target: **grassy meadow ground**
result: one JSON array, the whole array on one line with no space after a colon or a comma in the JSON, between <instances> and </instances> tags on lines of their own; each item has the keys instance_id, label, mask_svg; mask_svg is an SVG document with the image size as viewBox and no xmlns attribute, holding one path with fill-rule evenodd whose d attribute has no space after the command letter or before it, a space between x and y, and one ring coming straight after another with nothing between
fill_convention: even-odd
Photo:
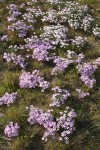
<instances>
[{"instance_id":1,"label":"grassy meadow ground","mask_svg":"<svg viewBox=\"0 0 100 150\"><path fill-rule=\"evenodd\" d=\"M2 97L6 92L10 93L14 92L18 92L18 96L17 101L12 104L12 105L8 107L4 106L0 106L0 112L4 113L4 116L0 118L0 150L100 150L100 68L95 72L94 76L97 81L93 89L88 89L82 82L79 78L76 71L75 67L71 66L63 73L53 77L50 73L53 64L41 62L34 60L34 62L30 62L30 64L27 69L29 71L33 70L37 68L40 70L43 76L46 80L51 82L51 88L57 85L63 88L66 88L72 91L72 95L69 100L64 104L72 107L75 111L77 115L75 119L75 123L76 131L70 136L69 140L69 144L65 144L62 142L54 141L50 138L46 143L41 140L41 137L44 129L37 125L35 126L30 126L27 121L28 113L26 110L26 107L31 105L31 104L39 108L43 108L44 110L48 110L48 104L50 103L50 99L53 93L49 90L47 90L43 93L38 89L23 89L19 88L19 81L18 79L21 72L20 68L16 67L13 63L7 63L3 58L3 54L7 49L10 44L14 44L18 42L23 42L12 35L11 35L11 41L5 42L0 42L0 97ZM85 59L88 63L88 61L93 61L100 56L100 40L90 33L83 32L78 30L75 30L69 27L69 31L71 36L79 35L86 39L87 43L82 51L85 55ZM19 5L23 2L27 2L27 0L5 0L4 2L0 2L0 35L6 34L7 30L6 29L8 24L7 19L8 13L5 9L5 7L12 3ZM95 19L95 21L100 25L100 0L75 0L82 4L82 5L87 4L91 11L91 13ZM4 127L11 121L20 123L21 129L19 136L11 140L4 136ZM83 100L79 100L75 92L76 87L84 89L90 92L90 96L85 98ZM64 56L62 49L58 49L57 55ZM59 111L64 109L65 105L60 108L55 110L55 115ZM10 34L12 33L7 33Z\"/></svg>"}]
</instances>

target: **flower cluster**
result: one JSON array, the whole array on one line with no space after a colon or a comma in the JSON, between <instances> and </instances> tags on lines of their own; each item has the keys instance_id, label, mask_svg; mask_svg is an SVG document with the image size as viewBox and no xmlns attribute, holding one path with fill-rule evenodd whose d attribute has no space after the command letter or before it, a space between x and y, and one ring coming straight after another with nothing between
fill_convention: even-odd
<instances>
[{"instance_id":1,"label":"flower cluster","mask_svg":"<svg viewBox=\"0 0 100 150\"><path fill-rule=\"evenodd\" d=\"M24 22L25 21L21 21L19 19L16 23L12 23L14 24L8 26L8 30L15 31L19 32L18 33L18 37L22 38L26 36L28 29L32 27L31 26L27 26Z\"/></svg>"},{"instance_id":2,"label":"flower cluster","mask_svg":"<svg viewBox=\"0 0 100 150\"><path fill-rule=\"evenodd\" d=\"M25 8L25 3L21 3L19 7L22 9L23 8Z\"/></svg>"},{"instance_id":3,"label":"flower cluster","mask_svg":"<svg viewBox=\"0 0 100 150\"><path fill-rule=\"evenodd\" d=\"M67 58L63 58L58 56L59 57L55 56L53 60L53 61L56 65L52 70L51 74L54 75L54 74L57 75L57 72L61 72L65 71L69 64L70 65L72 63L74 63L80 65L81 64L84 57L83 53L81 53L78 55L73 51L67 50Z\"/></svg>"},{"instance_id":4,"label":"flower cluster","mask_svg":"<svg viewBox=\"0 0 100 150\"><path fill-rule=\"evenodd\" d=\"M60 112L60 117L55 120L54 121L54 117L51 113L51 111L49 112L50 111L45 112L41 109L36 108L32 106L30 106L29 111L29 115L28 122L32 125L38 124L43 126L46 130L43 135L42 140L43 140L47 141L49 136L52 136L53 139L56 139L56 133L60 131L62 131L61 134L61 136L59 136L59 141L64 140L67 145L69 139L69 135L72 134L75 129L74 124L74 119L76 116L76 114L73 109L71 109L68 107L67 106L64 112Z\"/></svg>"},{"instance_id":5,"label":"flower cluster","mask_svg":"<svg viewBox=\"0 0 100 150\"><path fill-rule=\"evenodd\" d=\"M43 18L41 20L44 22L57 23L58 19L57 18L57 14L56 10L52 9L49 10L49 11L44 14L46 15L43 15Z\"/></svg>"},{"instance_id":6,"label":"flower cluster","mask_svg":"<svg viewBox=\"0 0 100 150\"><path fill-rule=\"evenodd\" d=\"M10 94L9 93L5 93L3 97L1 98L0 99L0 105L3 105L4 104L8 106L12 103L14 103L16 99L18 94L17 93L16 91L14 94L14 92Z\"/></svg>"},{"instance_id":7,"label":"flower cluster","mask_svg":"<svg viewBox=\"0 0 100 150\"><path fill-rule=\"evenodd\" d=\"M76 38L71 40L72 44L73 45L77 47L77 48L82 47L84 47L85 41L84 43L84 39L80 36L76 36L74 37Z\"/></svg>"},{"instance_id":8,"label":"flower cluster","mask_svg":"<svg viewBox=\"0 0 100 150\"><path fill-rule=\"evenodd\" d=\"M23 50L25 49L25 46L20 44L19 46L17 45L11 45L8 47L10 51L11 50L13 49L14 51Z\"/></svg>"},{"instance_id":9,"label":"flower cluster","mask_svg":"<svg viewBox=\"0 0 100 150\"><path fill-rule=\"evenodd\" d=\"M81 64L85 56L84 57L83 53L81 53L76 57L78 58L74 61L78 64Z\"/></svg>"},{"instance_id":10,"label":"flower cluster","mask_svg":"<svg viewBox=\"0 0 100 150\"><path fill-rule=\"evenodd\" d=\"M49 12L44 13L43 19L41 19L44 23L44 21L52 23L52 22L57 24L57 23L61 24L59 23L65 23L65 22L69 24L69 26L75 29L81 29L85 31L86 32L90 32L92 30L94 35L95 35L99 37L100 37L100 30L98 26L98 24L95 28L94 25L94 18L88 13L89 7L88 9L87 5L83 6L81 5L77 2L72 2L68 1L65 3L64 1L58 0L48 0L47 3L49 2L50 3L53 5L56 5L59 11L57 13L56 9L51 9L47 11ZM62 5L62 6L60 5L61 3Z\"/></svg>"},{"instance_id":11,"label":"flower cluster","mask_svg":"<svg viewBox=\"0 0 100 150\"><path fill-rule=\"evenodd\" d=\"M9 11L9 14L12 16L8 17L7 18L9 22L14 21L15 21L18 16L21 15L21 12L19 12L17 6L14 4L10 4L10 5L6 7Z\"/></svg>"},{"instance_id":12,"label":"flower cluster","mask_svg":"<svg viewBox=\"0 0 100 150\"><path fill-rule=\"evenodd\" d=\"M62 132L61 131L61 136L59 137L59 141L60 141L64 140L67 145L69 141L69 135L73 133L74 130L75 132L74 121L74 120L76 116L76 114L74 110L69 108L70 107L65 107L67 108L63 111L65 112L60 112L61 116L57 119L57 131L61 130Z\"/></svg>"},{"instance_id":13,"label":"flower cluster","mask_svg":"<svg viewBox=\"0 0 100 150\"><path fill-rule=\"evenodd\" d=\"M43 31L45 32L39 36L42 36L40 37L47 41L49 41L54 45L60 44L61 47L65 47L68 46L67 37L68 32L68 28L63 25L57 24L59 25L54 25L44 26Z\"/></svg>"},{"instance_id":14,"label":"flower cluster","mask_svg":"<svg viewBox=\"0 0 100 150\"><path fill-rule=\"evenodd\" d=\"M69 97L71 96L69 92L70 91L65 90L67 89L62 89L57 86L51 89L51 90L55 92L55 94L53 94L52 98L53 102L49 104L51 105L48 106L52 107L50 106L55 106L59 107L60 105L65 103L65 102L68 98Z\"/></svg>"},{"instance_id":15,"label":"flower cluster","mask_svg":"<svg viewBox=\"0 0 100 150\"><path fill-rule=\"evenodd\" d=\"M33 35L29 38L24 39L25 43L26 43L25 46L26 49L33 50L34 49L36 44L38 45L38 42L41 41L42 43L41 39L38 38L37 35Z\"/></svg>"},{"instance_id":16,"label":"flower cluster","mask_svg":"<svg viewBox=\"0 0 100 150\"><path fill-rule=\"evenodd\" d=\"M93 65L98 66L96 67L100 66L100 57L96 59L93 63Z\"/></svg>"},{"instance_id":17,"label":"flower cluster","mask_svg":"<svg viewBox=\"0 0 100 150\"><path fill-rule=\"evenodd\" d=\"M34 5L32 8L28 8L27 11L34 14L36 18L37 17L45 15L44 14L39 6L36 8Z\"/></svg>"},{"instance_id":18,"label":"flower cluster","mask_svg":"<svg viewBox=\"0 0 100 150\"><path fill-rule=\"evenodd\" d=\"M44 92L44 90L50 87L50 83L44 80L44 78L40 76L40 74L39 70L34 70L32 73L32 74L29 72L25 72L25 71L21 74L20 79L20 83L19 84L21 88L32 88L39 87L43 89L40 91Z\"/></svg>"},{"instance_id":19,"label":"flower cluster","mask_svg":"<svg viewBox=\"0 0 100 150\"><path fill-rule=\"evenodd\" d=\"M31 50L33 51L32 56L30 53L30 57L34 58L32 59L37 59L39 61L48 61L54 58L54 54L50 54L50 50L54 50L55 47L50 43L52 42L48 42L44 40L41 40L43 39L36 37L38 36L33 35L35 36L33 36L30 38L25 39L25 44L26 42L25 47L28 51L32 51Z\"/></svg>"},{"instance_id":20,"label":"flower cluster","mask_svg":"<svg viewBox=\"0 0 100 150\"><path fill-rule=\"evenodd\" d=\"M56 65L52 70L51 74L54 75L55 74L56 75L58 71L61 72L65 71L65 70L68 66L69 64L73 63L73 60L71 59L66 58L62 58L58 56L59 57L55 57L54 61L53 61Z\"/></svg>"},{"instance_id":21,"label":"flower cluster","mask_svg":"<svg viewBox=\"0 0 100 150\"><path fill-rule=\"evenodd\" d=\"M51 59L53 58L49 56L49 50L53 49L53 48L52 44L51 46L50 43L42 40L38 40L35 44L34 42L34 48L32 56L32 58L37 59L39 61L47 61Z\"/></svg>"},{"instance_id":22,"label":"flower cluster","mask_svg":"<svg viewBox=\"0 0 100 150\"><path fill-rule=\"evenodd\" d=\"M58 7L60 8L58 14L60 17L60 21L59 22L63 23L61 22L66 22L70 25L69 26L75 29L77 29L81 28L82 21L82 17L83 19L86 14L87 14L88 8L85 4L85 6L81 6L79 3L75 2L73 2L67 1L62 9L62 7Z\"/></svg>"},{"instance_id":23,"label":"flower cluster","mask_svg":"<svg viewBox=\"0 0 100 150\"><path fill-rule=\"evenodd\" d=\"M92 65L89 63L82 63L84 64L79 64L77 67L78 70L81 75L81 77L80 77L83 82L90 88L93 88L93 86L96 81L94 78L91 78L92 74L96 71L97 67L96 65Z\"/></svg>"},{"instance_id":24,"label":"flower cluster","mask_svg":"<svg viewBox=\"0 0 100 150\"><path fill-rule=\"evenodd\" d=\"M8 41L8 35L2 35L4 36L0 36L0 41Z\"/></svg>"},{"instance_id":25,"label":"flower cluster","mask_svg":"<svg viewBox=\"0 0 100 150\"><path fill-rule=\"evenodd\" d=\"M34 3L39 2L36 0L30 0L32 1L28 1L27 4L28 5L30 6L31 5Z\"/></svg>"},{"instance_id":26,"label":"flower cluster","mask_svg":"<svg viewBox=\"0 0 100 150\"><path fill-rule=\"evenodd\" d=\"M38 124L43 126L46 130L42 138L42 140L43 140L47 141L47 137L50 136L52 136L53 139L55 139L56 127L56 122L54 120L54 116L49 112L45 112L41 109L35 108L32 106L30 106L29 111L29 116L28 121L31 125Z\"/></svg>"},{"instance_id":27,"label":"flower cluster","mask_svg":"<svg viewBox=\"0 0 100 150\"><path fill-rule=\"evenodd\" d=\"M28 20L26 21L33 24L36 23L36 22L39 16L40 17L44 15L45 14L41 11L40 7L37 7L37 8L33 6L32 8L27 8L26 10L27 12L22 15L23 19L26 20Z\"/></svg>"},{"instance_id":28,"label":"flower cluster","mask_svg":"<svg viewBox=\"0 0 100 150\"><path fill-rule=\"evenodd\" d=\"M94 29L93 27L93 34L100 38L100 28L99 27L95 27Z\"/></svg>"},{"instance_id":29,"label":"flower cluster","mask_svg":"<svg viewBox=\"0 0 100 150\"><path fill-rule=\"evenodd\" d=\"M17 56L17 55L13 53L9 54L11 53L6 53L5 51L3 58L6 59L7 62L9 62L13 61L14 63L15 64L21 66L19 67L24 68L28 65L27 64L22 56L20 55Z\"/></svg>"},{"instance_id":30,"label":"flower cluster","mask_svg":"<svg viewBox=\"0 0 100 150\"><path fill-rule=\"evenodd\" d=\"M29 13L26 13L22 16L24 20L27 20L27 22L32 23L34 24L36 21L35 17L34 16L31 12L27 12Z\"/></svg>"},{"instance_id":31,"label":"flower cluster","mask_svg":"<svg viewBox=\"0 0 100 150\"><path fill-rule=\"evenodd\" d=\"M82 20L86 15L88 10L88 7L86 6L82 6L78 3L74 2L69 2L67 1L66 3L60 0L49 0L46 2L50 2L52 4L57 4L57 7L59 11L57 13L56 9L52 9L48 10L49 11L45 13L42 20L44 23L44 21L52 23L63 23L67 22L68 23L70 27L72 27L76 29L81 28ZM62 5L62 6L60 5L61 3Z\"/></svg>"},{"instance_id":32,"label":"flower cluster","mask_svg":"<svg viewBox=\"0 0 100 150\"><path fill-rule=\"evenodd\" d=\"M52 4L58 4L62 2L61 0L48 0L46 1Z\"/></svg>"},{"instance_id":33,"label":"flower cluster","mask_svg":"<svg viewBox=\"0 0 100 150\"><path fill-rule=\"evenodd\" d=\"M87 14L83 20L82 21L81 28L85 31L90 31L91 28L94 20L92 16L88 14Z\"/></svg>"},{"instance_id":34,"label":"flower cluster","mask_svg":"<svg viewBox=\"0 0 100 150\"><path fill-rule=\"evenodd\" d=\"M17 136L18 136L18 134L20 127L18 124L19 123L8 122L10 123L6 126L4 131L5 135L6 135L10 138Z\"/></svg>"},{"instance_id":35,"label":"flower cluster","mask_svg":"<svg viewBox=\"0 0 100 150\"><path fill-rule=\"evenodd\" d=\"M89 92L84 92L80 89L76 89L76 91L77 91L79 95L79 99L83 99L85 97L90 95Z\"/></svg>"},{"instance_id":36,"label":"flower cluster","mask_svg":"<svg viewBox=\"0 0 100 150\"><path fill-rule=\"evenodd\" d=\"M39 1L37 0L31 0L31 3L29 0L27 3L28 5L32 5L35 1L35 3Z\"/></svg>"}]
</instances>

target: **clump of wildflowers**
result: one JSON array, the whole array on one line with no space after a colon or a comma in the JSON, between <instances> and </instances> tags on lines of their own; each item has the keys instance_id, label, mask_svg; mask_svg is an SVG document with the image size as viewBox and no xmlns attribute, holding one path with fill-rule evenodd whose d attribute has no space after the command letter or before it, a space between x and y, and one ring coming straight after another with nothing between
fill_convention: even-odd
<instances>
[{"instance_id":1,"label":"clump of wildflowers","mask_svg":"<svg viewBox=\"0 0 100 150\"><path fill-rule=\"evenodd\" d=\"M50 136L52 136L53 139L55 139L56 127L56 122L54 120L54 116L49 112L45 112L41 109L35 108L32 106L30 106L29 111L29 116L28 121L31 125L38 124L43 126L46 130L42 138L42 140L43 140L47 141L47 137Z\"/></svg>"},{"instance_id":2,"label":"clump of wildflowers","mask_svg":"<svg viewBox=\"0 0 100 150\"><path fill-rule=\"evenodd\" d=\"M82 62L85 56L84 57L83 53L79 53L81 54L77 55L77 59L74 61L78 64L82 64Z\"/></svg>"},{"instance_id":3,"label":"clump of wildflowers","mask_svg":"<svg viewBox=\"0 0 100 150\"><path fill-rule=\"evenodd\" d=\"M84 43L84 39L80 36L76 36L74 37L76 38L71 40L72 44L73 45L77 47L77 48L82 47L84 47L85 41Z\"/></svg>"},{"instance_id":4,"label":"clump of wildflowers","mask_svg":"<svg viewBox=\"0 0 100 150\"><path fill-rule=\"evenodd\" d=\"M92 16L88 14L87 14L82 21L81 28L85 31L90 31L91 28L94 20Z\"/></svg>"},{"instance_id":5,"label":"clump of wildflowers","mask_svg":"<svg viewBox=\"0 0 100 150\"><path fill-rule=\"evenodd\" d=\"M54 102L50 103L49 107L50 105L50 107L53 106L59 107L60 105L65 103L65 102L68 98L69 97L71 96L68 90L59 88L58 86L55 87L51 89L51 90L55 92L52 97L52 101Z\"/></svg>"},{"instance_id":6,"label":"clump of wildflowers","mask_svg":"<svg viewBox=\"0 0 100 150\"><path fill-rule=\"evenodd\" d=\"M53 61L56 65L52 70L51 74L54 75L55 74L56 76L57 72L61 72L65 71L65 70L68 66L69 64L73 63L73 60L66 58L62 58L58 56L59 57L55 57L55 59Z\"/></svg>"},{"instance_id":7,"label":"clump of wildflowers","mask_svg":"<svg viewBox=\"0 0 100 150\"><path fill-rule=\"evenodd\" d=\"M50 54L49 51L49 50L53 49L53 46L49 44L51 43L42 40L38 40L35 44L34 42L34 48L32 56L32 58L37 59L39 61L47 61L51 59L52 59L52 57L48 55Z\"/></svg>"},{"instance_id":8,"label":"clump of wildflowers","mask_svg":"<svg viewBox=\"0 0 100 150\"><path fill-rule=\"evenodd\" d=\"M9 22L13 22L16 21L17 17L22 14L21 13L20 11L19 13L17 6L14 4L10 4L10 5L6 7L9 11L10 17L7 17L7 18Z\"/></svg>"},{"instance_id":9,"label":"clump of wildflowers","mask_svg":"<svg viewBox=\"0 0 100 150\"><path fill-rule=\"evenodd\" d=\"M33 6L32 8L27 8L26 10L27 12L22 15L23 19L27 21L28 22L33 24L37 22L38 17L40 17L44 15L44 12L40 9L42 8L38 7L37 8ZM31 4L31 3L30 2L30 4Z\"/></svg>"},{"instance_id":10,"label":"clump of wildflowers","mask_svg":"<svg viewBox=\"0 0 100 150\"><path fill-rule=\"evenodd\" d=\"M97 67L96 65L93 65L89 63L82 63L84 64L79 64L77 67L78 70L81 75L80 79L90 88L93 88L94 83L96 83L96 80L93 78L91 78L92 74L96 71Z\"/></svg>"},{"instance_id":11,"label":"clump of wildflowers","mask_svg":"<svg viewBox=\"0 0 100 150\"><path fill-rule=\"evenodd\" d=\"M59 7L58 15L60 16L59 22L61 23L66 22L70 25L69 26L75 29L79 29L81 27L82 21L82 17L83 19L85 15L86 16L88 9L88 8L85 4L85 6L80 5L78 2L75 2L67 1L62 9L62 7Z\"/></svg>"},{"instance_id":12,"label":"clump of wildflowers","mask_svg":"<svg viewBox=\"0 0 100 150\"><path fill-rule=\"evenodd\" d=\"M54 58L54 54L49 50L54 50L55 47L53 46L51 42L49 42L37 37L35 34L34 36L33 36L30 38L25 39L25 44L26 42L25 47L28 51L32 51L33 53L29 56L32 57L33 59L37 59L39 61L48 61Z\"/></svg>"},{"instance_id":13,"label":"clump of wildflowers","mask_svg":"<svg viewBox=\"0 0 100 150\"><path fill-rule=\"evenodd\" d=\"M63 25L57 24L59 25L54 25L44 26L43 31L44 29L44 33L42 35L41 33L41 38L42 38L47 41L49 41L53 44L51 45L55 45L60 44L61 47L65 47L69 45L67 41L68 28Z\"/></svg>"},{"instance_id":14,"label":"clump of wildflowers","mask_svg":"<svg viewBox=\"0 0 100 150\"><path fill-rule=\"evenodd\" d=\"M16 91L14 94L14 92L10 94L9 93L5 93L3 97L1 98L0 99L0 105L3 105L4 104L8 106L12 103L14 103L16 99L18 94L17 93Z\"/></svg>"},{"instance_id":15,"label":"clump of wildflowers","mask_svg":"<svg viewBox=\"0 0 100 150\"><path fill-rule=\"evenodd\" d=\"M76 114L74 110L69 108L70 107L66 107L66 109L62 112L60 112L60 116L61 117L57 118L57 131L61 130L61 134L60 135L62 136L59 137L59 141L62 141L63 140L67 145L69 141L69 135L73 133L74 130L75 132L74 121L74 120L76 116Z\"/></svg>"},{"instance_id":16,"label":"clump of wildflowers","mask_svg":"<svg viewBox=\"0 0 100 150\"><path fill-rule=\"evenodd\" d=\"M21 55L21 54L17 56L17 55L13 53L9 54L11 53L6 53L5 51L3 58L6 59L7 62L11 62L11 61L15 64L20 66L21 68L25 68L27 66L27 62L26 64L25 60Z\"/></svg>"},{"instance_id":17,"label":"clump of wildflowers","mask_svg":"<svg viewBox=\"0 0 100 150\"><path fill-rule=\"evenodd\" d=\"M93 34L98 37L100 38L100 28L99 27L95 27L94 29L93 27Z\"/></svg>"},{"instance_id":18,"label":"clump of wildflowers","mask_svg":"<svg viewBox=\"0 0 100 150\"><path fill-rule=\"evenodd\" d=\"M0 41L8 41L8 35L2 35L4 36L0 36Z\"/></svg>"},{"instance_id":19,"label":"clump of wildflowers","mask_svg":"<svg viewBox=\"0 0 100 150\"><path fill-rule=\"evenodd\" d=\"M16 23L12 23L14 24L8 26L8 30L15 31L19 32L18 33L18 37L22 38L26 36L28 29L32 26L28 26L23 22L25 21L20 21L19 19Z\"/></svg>"},{"instance_id":20,"label":"clump of wildflowers","mask_svg":"<svg viewBox=\"0 0 100 150\"><path fill-rule=\"evenodd\" d=\"M100 66L100 57L98 57L93 63L93 65L98 66Z\"/></svg>"},{"instance_id":21,"label":"clump of wildflowers","mask_svg":"<svg viewBox=\"0 0 100 150\"><path fill-rule=\"evenodd\" d=\"M29 72L24 72L26 71L22 72L22 73L20 77L20 83L19 84L21 88L32 88L39 87L43 89L40 91L44 92L44 90L50 87L50 83L44 80L44 78L40 76L40 74L39 70L34 70L32 73L32 74Z\"/></svg>"},{"instance_id":22,"label":"clump of wildflowers","mask_svg":"<svg viewBox=\"0 0 100 150\"><path fill-rule=\"evenodd\" d=\"M18 136L18 134L20 127L18 124L19 123L8 122L10 123L6 126L4 131L5 135L6 135L10 138Z\"/></svg>"},{"instance_id":23,"label":"clump of wildflowers","mask_svg":"<svg viewBox=\"0 0 100 150\"><path fill-rule=\"evenodd\" d=\"M90 95L89 92L85 92L80 89L76 89L76 91L77 91L79 95L79 99L83 99L85 97Z\"/></svg>"},{"instance_id":24,"label":"clump of wildflowers","mask_svg":"<svg viewBox=\"0 0 100 150\"><path fill-rule=\"evenodd\" d=\"M49 136L52 136L53 139L56 139L56 133L62 131L61 134L61 136L59 138L60 141L64 140L67 145L69 139L69 135L72 134L75 129L74 124L74 119L76 116L76 114L73 109L71 109L68 107L67 106L64 112L60 112L60 117L56 119L53 118L55 117L51 114L51 110L49 113L49 111L45 112L41 109L36 108L32 106L30 106L29 111L29 115L28 122L32 125L38 124L43 126L46 130L43 135L42 140L47 141Z\"/></svg>"},{"instance_id":25,"label":"clump of wildflowers","mask_svg":"<svg viewBox=\"0 0 100 150\"><path fill-rule=\"evenodd\" d=\"M62 2L61 0L48 0L46 1L52 4L58 4Z\"/></svg>"},{"instance_id":26,"label":"clump of wildflowers","mask_svg":"<svg viewBox=\"0 0 100 150\"><path fill-rule=\"evenodd\" d=\"M57 21L57 14L56 10L52 9L49 10L49 11L44 14L42 20L41 18L42 22L44 22L57 23L58 19Z\"/></svg>"}]
</instances>

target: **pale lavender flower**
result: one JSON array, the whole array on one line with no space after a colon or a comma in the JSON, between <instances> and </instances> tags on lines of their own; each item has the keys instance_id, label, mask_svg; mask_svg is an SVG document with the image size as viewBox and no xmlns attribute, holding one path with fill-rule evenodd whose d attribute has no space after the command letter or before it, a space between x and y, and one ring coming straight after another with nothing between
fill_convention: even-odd
<instances>
[{"instance_id":1,"label":"pale lavender flower","mask_svg":"<svg viewBox=\"0 0 100 150\"><path fill-rule=\"evenodd\" d=\"M76 36L74 37L76 38L71 40L72 44L73 45L77 47L77 48L82 47L84 47L85 41L84 43L84 39L80 36Z\"/></svg>"},{"instance_id":2,"label":"pale lavender flower","mask_svg":"<svg viewBox=\"0 0 100 150\"><path fill-rule=\"evenodd\" d=\"M0 36L0 41L8 41L8 35L2 35L4 36Z\"/></svg>"},{"instance_id":3,"label":"pale lavender flower","mask_svg":"<svg viewBox=\"0 0 100 150\"><path fill-rule=\"evenodd\" d=\"M49 106L51 107L55 107L53 106L58 107L62 104L64 104L67 99L71 96L69 92L70 91L65 90L67 89L62 89L57 86L51 89L51 90L55 92L52 96L52 101L54 102L51 102Z\"/></svg>"},{"instance_id":4,"label":"pale lavender flower","mask_svg":"<svg viewBox=\"0 0 100 150\"><path fill-rule=\"evenodd\" d=\"M61 132L61 136L59 138L60 142L62 140L64 140L67 145L69 139L69 135L72 134L75 129L74 124L74 119L76 116L76 114L73 109L71 109L68 107L66 108L64 112L60 112L60 117L55 119L54 120L54 116L50 113L53 111L50 111L44 112L43 109L39 109L34 107L33 106L32 104L29 108L29 113L28 122L32 125L38 124L43 126L46 130L43 135L42 140L47 141L49 136L51 136L55 141L56 137L56 133L58 132Z\"/></svg>"},{"instance_id":5,"label":"pale lavender flower","mask_svg":"<svg viewBox=\"0 0 100 150\"><path fill-rule=\"evenodd\" d=\"M93 34L98 37L100 38L100 28L96 26L97 27L93 28Z\"/></svg>"},{"instance_id":6,"label":"pale lavender flower","mask_svg":"<svg viewBox=\"0 0 100 150\"><path fill-rule=\"evenodd\" d=\"M19 123L8 122L10 123L6 126L4 131L5 135L6 135L10 138L18 136L18 134L20 127L18 124Z\"/></svg>"},{"instance_id":7,"label":"pale lavender flower","mask_svg":"<svg viewBox=\"0 0 100 150\"><path fill-rule=\"evenodd\" d=\"M6 7L9 11L9 14L12 16L8 17L7 18L9 22L14 21L16 20L19 15L21 15L21 12L19 12L17 6L14 4L10 4L10 5Z\"/></svg>"},{"instance_id":8,"label":"pale lavender flower","mask_svg":"<svg viewBox=\"0 0 100 150\"><path fill-rule=\"evenodd\" d=\"M6 53L5 51L3 58L6 59L7 62L11 62L11 61L15 64L20 66L20 67L24 69L27 65L27 63L26 63L24 58L20 55L17 56L17 55L13 53L9 54L11 53Z\"/></svg>"},{"instance_id":9,"label":"pale lavender flower","mask_svg":"<svg viewBox=\"0 0 100 150\"><path fill-rule=\"evenodd\" d=\"M76 114L74 110L69 108L70 107L66 107L65 111L64 112L60 112L61 116L58 118L57 119L57 131L62 130L61 132L61 136L59 138L60 141L64 140L67 145L69 141L69 135L73 133L74 130L75 132L74 121L74 120L76 116Z\"/></svg>"},{"instance_id":10,"label":"pale lavender flower","mask_svg":"<svg viewBox=\"0 0 100 150\"><path fill-rule=\"evenodd\" d=\"M18 31L18 36L23 38L24 37L26 36L28 29L32 26L28 26L23 22L25 21L20 21L19 19L16 23L12 23L14 24L8 26L8 30L14 31Z\"/></svg>"},{"instance_id":11,"label":"pale lavender flower","mask_svg":"<svg viewBox=\"0 0 100 150\"><path fill-rule=\"evenodd\" d=\"M56 76L57 72L61 72L65 71L65 70L68 66L69 64L73 63L73 60L66 58L62 58L58 56L59 57L55 57L54 62L56 65L52 70L51 74L54 75L55 74Z\"/></svg>"},{"instance_id":12,"label":"pale lavender flower","mask_svg":"<svg viewBox=\"0 0 100 150\"><path fill-rule=\"evenodd\" d=\"M14 103L18 95L16 91L14 94L14 92L10 94L9 93L5 93L3 97L1 98L0 99L0 105L3 105L4 104L8 106L12 103Z\"/></svg>"},{"instance_id":13,"label":"pale lavender flower","mask_svg":"<svg viewBox=\"0 0 100 150\"><path fill-rule=\"evenodd\" d=\"M69 45L67 41L67 38L68 28L63 25L57 24L59 25L56 25L44 26L43 31L44 29L44 33L40 35L41 37L42 38L47 41L49 41L53 44L51 45L54 45L60 44L61 47L65 47Z\"/></svg>"},{"instance_id":14,"label":"pale lavender flower","mask_svg":"<svg viewBox=\"0 0 100 150\"><path fill-rule=\"evenodd\" d=\"M32 56L32 58L37 59L39 61L48 61L53 58L50 56L48 55L50 55L49 50L54 49L52 45L49 44L51 43L41 40L36 40L38 41L34 42L33 46L34 48Z\"/></svg>"},{"instance_id":15,"label":"pale lavender flower","mask_svg":"<svg viewBox=\"0 0 100 150\"><path fill-rule=\"evenodd\" d=\"M94 20L92 16L88 14L87 14L82 21L81 28L85 31L90 31L91 27L92 24Z\"/></svg>"},{"instance_id":16,"label":"pale lavender flower","mask_svg":"<svg viewBox=\"0 0 100 150\"><path fill-rule=\"evenodd\" d=\"M82 54L84 53L80 53L77 57L77 59L75 61L76 63L81 64L85 56Z\"/></svg>"},{"instance_id":17,"label":"pale lavender flower","mask_svg":"<svg viewBox=\"0 0 100 150\"><path fill-rule=\"evenodd\" d=\"M42 140L43 140L47 141L47 137L50 136L52 136L53 139L55 139L56 129L56 122L54 120L54 116L49 112L45 112L41 109L35 108L32 106L30 106L29 111L29 116L28 121L31 125L38 124L43 126L46 130L44 133L43 138L42 136Z\"/></svg>"},{"instance_id":18,"label":"pale lavender flower","mask_svg":"<svg viewBox=\"0 0 100 150\"><path fill-rule=\"evenodd\" d=\"M19 79L20 81L19 85L20 85L21 88L31 88L40 87L42 92L44 92L44 90L50 87L50 83L44 80L45 79L41 77L40 74L39 70L34 70L32 73L23 71Z\"/></svg>"},{"instance_id":19,"label":"pale lavender flower","mask_svg":"<svg viewBox=\"0 0 100 150\"><path fill-rule=\"evenodd\" d=\"M79 95L78 94L79 98L79 99L83 99L85 97L90 95L89 92L85 92L80 89L76 89L76 91L77 91Z\"/></svg>"},{"instance_id":20,"label":"pale lavender flower","mask_svg":"<svg viewBox=\"0 0 100 150\"><path fill-rule=\"evenodd\" d=\"M93 65L98 66L100 66L100 57L98 57L93 63Z\"/></svg>"},{"instance_id":21,"label":"pale lavender flower","mask_svg":"<svg viewBox=\"0 0 100 150\"><path fill-rule=\"evenodd\" d=\"M89 63L85 63L81 64L78 64L77 68L79 72L81 75L81 77L80 77L83 82L90 88L93 88L93 86L96 81L94 78L91 78L92 74L96 71L97 67L96 65L92 65Z\"/></svg>"}]
</instances>

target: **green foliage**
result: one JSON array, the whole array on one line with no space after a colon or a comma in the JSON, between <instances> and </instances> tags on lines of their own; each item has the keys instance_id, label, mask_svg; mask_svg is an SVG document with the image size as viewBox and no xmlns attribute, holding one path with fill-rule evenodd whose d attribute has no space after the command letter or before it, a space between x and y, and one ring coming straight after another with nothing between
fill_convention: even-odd
<instances>
[{"instance_id":1,"label":"green foliage","mask_svg":"<svg viewBox=\"0 0 100 150\"><path fill-rule=\"evenodd\" d=\"M3 74L1 84L1 89L3 86L6 90L6 92L9 92L16 91L16 90L18 87L18 83L19 73L17 72L13 72L5 71Z\"/></svg>"},{"instance_id":2,"label":"green foliage","mask_svg":"<svg viewBox=\"0 0 100 150\"><path fill-rule=\"evenodd\" d=\"M27 147L30 141L26 138L28 137L18 137L18 138L14 140L14 141L11 145L10 147L9 145L9 150L27 150Z\"/></svg>"}]
</instances>

